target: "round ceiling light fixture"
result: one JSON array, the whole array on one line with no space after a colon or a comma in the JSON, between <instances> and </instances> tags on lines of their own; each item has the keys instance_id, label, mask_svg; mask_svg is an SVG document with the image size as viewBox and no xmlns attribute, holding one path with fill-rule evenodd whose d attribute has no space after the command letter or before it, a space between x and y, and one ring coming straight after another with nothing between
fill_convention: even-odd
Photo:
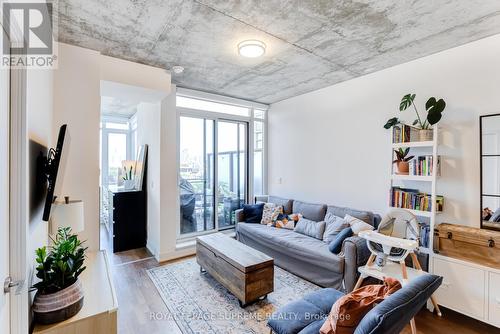
<instances>
[{"instance_id":1,"label":"round ceiling light fixture","mask_svg":"<svg viewBox=\"0 0 500 334\"><path fill-rule=\"evenodd\" d=\"M263 55L264 55L266 49L266 45L264 42L257 40L247 40L240 42L238 45L238 50L240 55L244 57L253 58L259 57Z\"/></svg>"}]
</instances>

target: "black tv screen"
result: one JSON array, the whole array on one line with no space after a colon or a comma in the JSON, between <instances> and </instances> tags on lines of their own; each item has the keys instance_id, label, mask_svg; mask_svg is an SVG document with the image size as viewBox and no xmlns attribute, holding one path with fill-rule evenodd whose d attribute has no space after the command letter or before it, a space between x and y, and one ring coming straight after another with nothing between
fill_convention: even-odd
<instances>
[{"instance_id":1,"label":"black tv screen","mask_svg":"<svg viewBox=\"0 0 500 334\"><path fill-rule=\"evenodd\" d=\"M63 148L67 125L65 124L60 127L57 143L56 149L50 149L48 153L47 159L45 163L45 173L47 177L48 183L48 188L45 203L43 215L43 220L48 221L50 217L51 206L54 200L54 193L61 156Z\"/></svg>"}]
</instances>

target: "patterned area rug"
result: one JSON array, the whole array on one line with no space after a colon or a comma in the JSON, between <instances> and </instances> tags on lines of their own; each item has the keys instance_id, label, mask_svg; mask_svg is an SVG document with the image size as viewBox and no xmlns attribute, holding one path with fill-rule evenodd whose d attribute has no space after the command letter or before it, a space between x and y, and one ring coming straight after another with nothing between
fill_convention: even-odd
<instances>
[{"instance_id":1,"label":"patterned area rug","mask_svg":"<svg viewBox=\"0 0 500 334\"><path fill-rule=\"evenodd\" d=\"M248 306L244 310L240 307L237 299L208 273L201 273L195 258L159 267L148 270L148 274L157 288L168 309L171 313L168 318L174 319L183 333L245 334L256 333L254 334L268 333L267 320L276 309L300 298L307 293L317 290L319 287L275 266L274 292L268 295L267 299Z\"/></svg>"}]
</instances>

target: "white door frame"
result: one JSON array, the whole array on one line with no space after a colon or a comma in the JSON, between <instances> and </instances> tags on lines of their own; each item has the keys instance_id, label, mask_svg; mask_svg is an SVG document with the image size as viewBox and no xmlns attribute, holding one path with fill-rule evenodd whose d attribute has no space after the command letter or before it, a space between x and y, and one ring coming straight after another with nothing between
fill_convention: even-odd
<instances>
[{"instance_id":1,"label":"white door frame","mask_svg":"<svg viewBox=\"0 0 500 334\"><path fill-rule=\"evenodd\" d=\"M9 294L10 304L10 330L12 334L23 333L28 333L29 327L29 311L27 279L27 258L28 198L28 170L27 166L28 148L27 120L26 107L26 70L16 70L10 69L10 101L8 130L9 134L8 164L9 168L9 190L7 197L9 204L8 214L9 234L9 273L13 282L21 281L25 284L20 288L12 288ZM10 34L4 34L6 38L11 38L11 43L22 40L21 31L14 20L11 20ZM0 30L4 29L2 18L0 18ZM2 284L5 277L1 277Z\"/></svg>"},{"instance_id":2,"label":"white door frame","mask_svg":"<svg viewBox=\"0 0 500 334\"><path fill-rule=\"evenodd\" d=\"M27 118L26 109L26 70L22 69L11 70L10 146L10 275L14 281L25 281L20 293L16 296L15 291L11 291L11 333L27 333L29 328L28 278L27 255L28 199L28 170L27 166L28 148Z\"/></svg>"}]
</instances>

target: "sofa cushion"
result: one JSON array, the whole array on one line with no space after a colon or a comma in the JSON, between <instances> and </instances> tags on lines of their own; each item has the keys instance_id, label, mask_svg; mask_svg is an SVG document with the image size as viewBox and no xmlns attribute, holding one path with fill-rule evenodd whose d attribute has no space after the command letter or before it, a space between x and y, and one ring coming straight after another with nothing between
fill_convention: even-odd
<instances>
[{"instance_id":1,"label":"sofa cushion","mask_svg":"<svg viewBox=\"0 0 500 334\"><path fill-rule=\"evenodd\" d=\"M293 201L293 213L298 213L302 214L304 218L315 221L323 221L325 217L327 206L323 204L318 204L308 203L300 201Z\"/></svg>"},{"instance_id":2,"label":"sofa cushion","mask_svg":"<svg viewBox=\"0 0 500 334\"><path fill-rule=\"evenodd\" d=\"M273 203L275 204L283 207L283 213L288 215L291 214L292 214L292 209L293 201L292 199L288 199L276 196L269 196L268 201L269 203Z\"/></svg>"},{"instance_id":3,"label":"sofa cushion","mask_svg":"<svg viewBox=\"0 0 500 334\"><path fill-rule=\"evenodd\" d=\"M374 227L370 224L366 223L366 222L359 219L348 214L345 217L345 221L348 223L351 228L354 235L358 235L361 231L370 231L374 229Z\"/></svg>"},{"instance_id":4,"label":"sofa cushion","mask_svg":"<svg viewBox=\"0 0 500 334\"><path fill-rule=\"evenodd\" d=\"M340 232L347 227L349 227L349 224L342 218L336 216L331 213L327 213L325 217L325 221L326 225L325 230L323 237L323 241L329 244L329 243L333 241Z\"/></svg>"},{"instance_id":5,"label":"sofa cushion","mask_svg":"<svg viewBox=\"0 0 500 334\"><path fill-rule=\"evenodd\" d=\"M243 214L247 223L260 223L262 219L263 210L264 206L264 202L259 204L253 204L255 205L245 204L243 207Z\"/></svg>"},{"instance_id":6,"label":"sofa cushion","mask_svg":"<svg viewBox=\"0 0 500 334\"><path fill-rule=\"evenodd\" d=\"M426 303L430 297L442 283L442 277L434 275L427 274L416 278L372 309L361 321L354 332L356 334L363 334L368 333L372 334L395 333L401 332L414 316Z\"/></svg>"},{"instance_id":7,"label":"sofa cushion","mask_svg":"<svg viewBox=\"0 0 500 334\"><path fill-rule=\"evenodd\" d=\"M343 258L330 252L327 244L320 240L286 229L272 227L260 224L250 224L240 223L236 225L237 233L245 235L245 238L250 238L256 242L272 248L274 251L282 253L288 257L290 261L303 262L307 262L312 265L323 268L336 273L343 273L344 267Z\"/></svg>"},{"instance_id":8,"label":"sofa cushion","mask_svg":"<svg viewBox=\"0 0 500 334\"><path fill-rule=\"evenodd\" d=\"M351 227L346 227L348 228L343 229L336 237L334 240L329 243L329 249L332 253L336 254L340 253L342 249L342 245L345 239L350 238L353 234L353 232Z\"/></svg>"},{"instance_id":9,"label":"sofa cushion","mask_svg":"<svg viewBox=\"0 0 500 334\"><path fill-rule=\"evenodd\" d=\"M294 230L295 232L303 234L317 239L322 240L325 229L325 225L326 223L324 221L318 222L310 220L305 218L301 218L297 223Z\"/></svg>"},{"instance_id":10,"label":"sofa cushion","mask_svg":"<svg viewBox=\"0 0 500 334\"><path fill-rule=\"evenodd\" d=\"M345 207L341 207L330 205L328 207L326 212L334 214L336 216L344 218L347 214L351 216L355 217L373 226L374 224L374 215L372 212L353 209Z\"/></svg>"},{"instance_id":11,"label":"sofa cushion","mask_svg":"<svg viewBox=\"0 0 500 334\"><path fill-rule=\"evenodd\" d=\"M321 326L328 315L331 307L344 294L334 289L326 288L305 295L303 299L291 303L281 308L270 316L268 324L275 333L280 334L300 333L318 333ZM315 332L312 329L317 329Z\"/></svg>"}]
</instances>

